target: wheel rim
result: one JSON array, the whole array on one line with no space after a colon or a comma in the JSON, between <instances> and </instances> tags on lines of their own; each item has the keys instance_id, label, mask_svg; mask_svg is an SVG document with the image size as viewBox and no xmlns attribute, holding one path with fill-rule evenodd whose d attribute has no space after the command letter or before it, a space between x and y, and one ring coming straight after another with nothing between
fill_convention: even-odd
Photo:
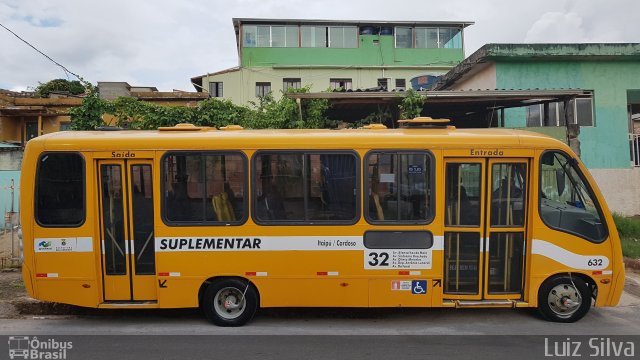
<instances>
[{"instance_id":1,"label":"wheel rim","mask_svg":"<svg viewBox=\"0 0 640 360\"><path fill-rule=\"evenodd\" d=\"M234 319L240 316L244 311L246 302L242 292L238 289L233 287L225 287L217 292L214 298L214 309L217 315L225 319Z\"/></svg>"},{"instance_id":2,"label":"wheel rim","mask_svg":"<svg viewBox=\"0 0 640 360\"><path fill-rule=\"evenodd\" d=\"M553 313L561 318L569 318L579 309L582 303L578 290L571 284L560 284L552 288L548 296L548 303Z\"/></svg>"}]
</instances>

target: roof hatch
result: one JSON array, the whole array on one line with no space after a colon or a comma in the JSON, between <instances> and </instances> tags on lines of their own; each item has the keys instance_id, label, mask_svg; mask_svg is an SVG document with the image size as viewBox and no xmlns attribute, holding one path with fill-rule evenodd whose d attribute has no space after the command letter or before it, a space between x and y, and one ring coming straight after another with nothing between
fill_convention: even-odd
<instances>
[{"instance_id":1,"label":"roof hatch","mask_svg":"<svg viewBox=\"0 0 640 360\"><path fill-rule=\"evenodd\" d=\"M181 123L171 127L159 127L158 130L161 131L201 131L208 130L212 129L210 127L206 127L196 126L192 124L188 123Z\"/></svg>"},{"instance_id":2,"label":"roof hatch","mask_svg":"<svg viewBox=\"0 0 640 360\"><path fill-rule=\"evenodd\" d=\"M430 117L417 117L413 119L398 120L398 122L402 128L444 128L455 129L455 127L448 125L450 121L449 119L433 119Z\"/></svg>"}]
</instances>

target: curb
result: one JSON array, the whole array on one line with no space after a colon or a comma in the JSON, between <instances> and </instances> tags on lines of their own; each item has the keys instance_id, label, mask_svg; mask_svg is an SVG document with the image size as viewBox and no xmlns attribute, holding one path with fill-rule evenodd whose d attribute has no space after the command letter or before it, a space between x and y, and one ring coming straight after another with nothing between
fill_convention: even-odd
<instances>
[{"instance_id":1,"label":"curb","mask_svg":"<svg viewBox=\"0 0 640 360\"><path fill-rule=\"evenodd\" d=\"M37 300L27 297L20 297L9 302L20 315L77 315L81 314L83 309L72 305Z\"/></svg>"}]
</instances>

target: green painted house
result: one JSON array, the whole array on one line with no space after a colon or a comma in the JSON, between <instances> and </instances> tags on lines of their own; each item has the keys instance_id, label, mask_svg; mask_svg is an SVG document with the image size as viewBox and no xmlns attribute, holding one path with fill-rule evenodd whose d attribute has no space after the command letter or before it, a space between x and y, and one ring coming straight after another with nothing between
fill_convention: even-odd
<instances>
[{"instance_id":1,"label":"green painted house","mask_svg":"<svg viewBox=\"0 0 640 360\"><path fill-rule=\"evenodd\" d=\"M638 150L640 130L640 44L618 43L599 44L487 44L471 55L439 80L435 90L508 89L586 89L591 93L565 103L538 104L516 109L505 109L504 127L525 128L542 132L565 131L567 139L574 137L574 147L599 184L611 208L628 215L640 214L640 155Z\"/></svg>"},{"instance_id":2,"label":"green painted house","mask_svg":"<svg viewBox=\"0 0 640 360\"><path fill-rule=\"evenodd\" d=\"M191 78L197 91L207 92L213 97L227 98L238 104L246 104L270 92L276 97L289 88L310 87L312 92L341 89L354 91L358 89L377 88L390 91L426 87L432 84L438 76L443 75L464 59L464 29L473 22L411 22L311 20L257 19L233 18L239 61L239 66Z\"/></svg>"}]
</instances>

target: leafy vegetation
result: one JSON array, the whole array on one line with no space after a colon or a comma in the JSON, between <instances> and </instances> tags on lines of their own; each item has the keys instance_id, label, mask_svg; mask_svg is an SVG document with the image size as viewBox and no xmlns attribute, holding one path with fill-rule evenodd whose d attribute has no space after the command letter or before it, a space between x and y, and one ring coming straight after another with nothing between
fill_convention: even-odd
<instances>
[{"instance_id":1,"label":"leafy vegetation","mask_svg":"<svg viewBox=\"0 0 640 360\"><path fill-rule=\"evenodd\" d=\"M413 119L420 116L425 102L427 98L416 91L412 89L408 89L404 94L405 94L399 106L400 114L400 119Z\"/></svg>"},{"instance_id":2,"label":"leafy vegetation","mask_svg":"<svg viewBox=\"0 0 640 360\"><path fill-rule=\"evenodd\" d=\"M355 123L354 127L356 128L371 124L384 124L389 121L393 119L393 115L390 108L387 106L378 106L377 111L372 113L366 117L359 121Z\"/></svg>"},{"instance_id":3,"label":"leafy vegetation","mask_svg":"<svg viewBox=\"0 0 640 360\"><path fill-rule=\"evenodd\" d=\"M220 127L231 124L235 124L252 129L277 128L281 129L334 128L338 126L338 121L329 119L326 115L330 105L327 99L302 99L299 104L293 99L283 96L276 100L271 93L246 106L238 105L226 99L212 98L199 102L196 107L158 105L129 97L121 97L112 101L100 99L95 88L87 83L85 87L88 93L81 106L71 109L71 130L90 130L103 125L106 114L114 120L109 124L130 129L155 129L166 126L173 126L179 123L190 123L200 126ZM397 109L401 118L410 119L420 116L426 97L413 90L407 90ZM392 121L395 111L387 106L356 123L355 126ZM309 86L301 89L290 89L286 92L297 92L306 93L310 91Z\"/></svg>"},{"instance_id":4,"label":"leafy vegetation","mask_svg":"<svg viewBox=\"0 0 640 360\"><path fill-rule=\"evenodd\" d=\"M624 256L637 259L640 259L640 238L621 237L622 251Z\"/></svg>"},{"instance_id":5,"label":"leafy vegetation","mask_svg":"<svg viewBox=\"0 0 640 360\"><path fill-rule=\"evenodd\" d=\"M67 92L74 95L77 95L85 93L88 90L82 82L77 80L71 81L64 79L55 79L44 83L40 83L35 89L35 97L45 98L49 96L51 92Z\"/></svg>"},{"instance_id":6,"label":"leafy vegetation","mask_svg":"<svg viewBox=\"0 0 640 360\"><path fill-rule=\"evenodd\" d=\"M247 128L259 129L268 128L328 128L335 127L337 122L329 120L325 114L329 106L327 100L319 99L303 100L300 105L302 112L300 117L296 101L285 96L277 100L270 94L259 99L258 103L252 103L250 107L233 104L230 100L213 98L202 101L195 107L175 106L164 106L142 101L129 97L121 97L113 101L101 100L97 93L93 92L84 99L82 105L70 111L72 120L71 128L75 130L90 130L103 125L102 118L104 114L113 116L116 126L132 129L156 129L163 126L173 126L179 123L190 123L200 126L220 127L231 124L237 124ZM289 91L308 92L310 88L305 88Z\"/></svg>"},{"instance_id":7,"label":"leafy vegetation","mask_svg":"<svg viewBox=\"0 0 640 360\"><path fill-rule=\"evenodd\" d=\"M627 217L614 213L613 217L621 239L623 255L629 257L636 258L640 258L640 218L636 217Z\"/></svg>"},{"instance_id":8,"label":"leafy vegetation","mask_svg":"<svg viewBox=\"0 0 640 360\"><path fill-rule=\"evenodd\" d=\"M82 130L95 129L96 127L104 125L102 117L104 114L113 113L113 107L111 103L99 98L98 93L94 91L84 98L81 106L72 108L69 111L72 120L70 124L70 129L75 130Z\"/></svg>"}]
</instances>

